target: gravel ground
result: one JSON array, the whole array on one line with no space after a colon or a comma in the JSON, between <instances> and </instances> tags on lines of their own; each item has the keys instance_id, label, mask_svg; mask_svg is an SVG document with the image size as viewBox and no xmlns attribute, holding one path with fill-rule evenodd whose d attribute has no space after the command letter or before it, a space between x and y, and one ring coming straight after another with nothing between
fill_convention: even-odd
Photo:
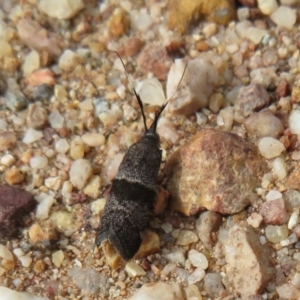
<instances>
[{"instance_id":1,"label":"gravel ground","mask_svg":"<svg viewBox=\"0 0 300 300\"><path fill-rule=\"evenodd\" d=\"M0 6L0 300L27 299L206 299L300 299L300 228L299 217L300 195L300 51L299 17L300 0L185 1L175 0L120 1L68 0L1 0ZM143 238L143 245L133 261L125 263L108 242L95 249L95 234L109 191L109 187L127 148L140 138L144 129L140 110L121 62L114 50L121 55L127 70L144 104L148 123L152 122L156 110L169 98L169 103L158 124L163 160L158 180L160 187L155 213ZM186 65L186 71L178 87Z\"/></svg>"}]
</instances>

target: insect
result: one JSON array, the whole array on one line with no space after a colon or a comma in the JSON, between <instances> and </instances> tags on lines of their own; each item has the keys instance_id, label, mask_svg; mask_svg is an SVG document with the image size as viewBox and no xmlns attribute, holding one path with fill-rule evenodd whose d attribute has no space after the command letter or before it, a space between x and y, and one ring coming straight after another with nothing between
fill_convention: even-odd
<instances>
[{"instance_id":1,"label":"insect","mask_svg":"<svg viewBox=\"0 0 300 300\"><path fill-rule=\"evenodd\" d=\"M130 260L138 251L142 241L141 234L147 227L151 214L154 209L154 205L157 194L156 182L162 159L162 152L160 148L160 138L156 131L159 118L168 103L167 101L156 113L154 121L150 127L147 127L143 104L140 97L133 87L134 93L138 101L142 114L145 132L139 141L130 146L125 155L119 167L118 172L112 183L109 197L104 208L99 227L96 234L95 244L98 246L107 238L124 260ZM117 53L124 67L125 68L124 64L119 54Z\"/></svg>"}]
</instances>

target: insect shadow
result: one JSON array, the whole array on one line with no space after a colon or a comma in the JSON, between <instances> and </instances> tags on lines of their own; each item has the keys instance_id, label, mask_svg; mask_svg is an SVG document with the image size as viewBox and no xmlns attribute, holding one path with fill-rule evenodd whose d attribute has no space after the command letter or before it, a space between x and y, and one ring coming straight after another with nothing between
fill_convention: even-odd
<instances>
[{"instance_id":1,"label":"insect shadow","mask_svg":"<svg viewBox=\"0 0 300 300\"><path fill-rule=\"evenodd\" d=\"M119 167L117 175L112 181L110 193L103 212L99 226L96 233L95 244L98 247L102 241L108 240L122 257L126 261L130 260L139 250L142 240L141 235L147 227L151 215L154 209L154 205L158 194L156 183L162 159L162 152L160 148L160 138L156 131L159 118L169 102L162 105L155 115L154 121L148 129L143 104L140 97L133 87L134 92L141 110L145 131L140 140L129 147ZM116 52L122 63L129 81L132 85L121 56ZM186 65L183 73L177 87L178 87L185 73Z\"/></svg>"}]
</instances>

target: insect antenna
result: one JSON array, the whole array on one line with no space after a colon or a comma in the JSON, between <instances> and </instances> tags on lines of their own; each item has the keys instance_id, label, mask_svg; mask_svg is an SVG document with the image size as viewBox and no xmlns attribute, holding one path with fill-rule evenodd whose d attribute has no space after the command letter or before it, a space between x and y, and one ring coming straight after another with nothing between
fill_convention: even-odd
<instances>
[{"instance_id":1,"label":"insect antenna","mask_svg":"<svg viewBox=\"0 0 300 300\"><path fill-rule=\"evenodd\" d=\"M144 127L145 127L145 131L149 131L148 130L146 123L146 118L145 116L143 104L141 100L140 96L136 91L132 82L129 76L124 63L121 56L120 55L117 51L112 51L115 52L117 54L120 59L125 71L125 73L131 86L132 86L134 93L138 101L138 103L140 107L143 119Z\"/></svg>"},{"instance_id":2,"label":"insect antenna","mask_svg":"<svg viewBox=\"0 0 300 300\"><path fill-rule=\"evenodd\" d=\"M186 64L184 70L176 88L174 92L171 97L164 103L156 113L155 116L155 118L149 129L149 132L154 133L156 133L157 124L160 116L163 111L169 102L169 99L170 99L175 95L182 80L185 74L188 64Z\"/></svg>"}]
</instances>

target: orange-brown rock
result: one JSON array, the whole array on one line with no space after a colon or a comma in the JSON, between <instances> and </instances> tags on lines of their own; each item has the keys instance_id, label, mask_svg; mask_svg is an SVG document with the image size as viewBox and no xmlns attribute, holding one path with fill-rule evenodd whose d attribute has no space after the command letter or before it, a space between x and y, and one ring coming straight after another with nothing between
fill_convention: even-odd
<instances>
[{"instance_id":1,"label":"orange-brown rock","mask_svg":"<svg viewBox=\"0 0 300 300\"><path fill-rule=\"evenodd\" d=\"M154 213L155 215L159 215L163 213L164 212L166 208L168 203L169 193L169 192L160 186L159 188L159 192L155 203L154 209Z\"/></svg>"},{"instance_id":2,"label":"orange-brown rock","mask_svg":"<svg viewBox=\"0 0 300 300\"><path fill-rule=\"evenodd\" d=\"M109 32L115 37L120 37L125 34L126 34L130 27L130 20L128 15L124 10L116 8L107 24Z\"/></svg>"},{"instance_id":3,"label":"orange-brown rock","mask_svg":"<svg viewBox=\"0 0 300 300\"><path fill-rule=\"evenodd\" d=\"M168 177L167 189L170 193L170 205L172 210L178 211L186 215L193 215L205 209L225 214L237 213L256 200L258 196L255 192L255 188L260 185L260 177L267 166L254 145L235 134L223 132L211 129L205 129L196 134L188 143L180 148L172 154L166 164L165 171Z\"/></svg>"},{"instance_id":4,"label":"orange-brown rock","mask_svg":"<svg viewBox=\"0 0 300 300\"><path fill-rule=\"evenodd\" d=\"M208 1L204 0L171 0L169 3L169 12L168 25L169 29L178 31L179 33L183 33L187 30L191 23L195 23L201 19L204 15L208 20L221 24L227 24L234 19L236 14L235 5L233 0L212 0Z\"/></svg>"},{"instance_id":5,"label":"orange-brown rock","mask_svg":"<svg viewBox=\"0 0 300 300\"><path fill-rule=\"evenodd\" d=\"M289 187L298 190L300 190L300 164L299 162L288 177L286 182Z\"/></svg>"}]
</instances>

